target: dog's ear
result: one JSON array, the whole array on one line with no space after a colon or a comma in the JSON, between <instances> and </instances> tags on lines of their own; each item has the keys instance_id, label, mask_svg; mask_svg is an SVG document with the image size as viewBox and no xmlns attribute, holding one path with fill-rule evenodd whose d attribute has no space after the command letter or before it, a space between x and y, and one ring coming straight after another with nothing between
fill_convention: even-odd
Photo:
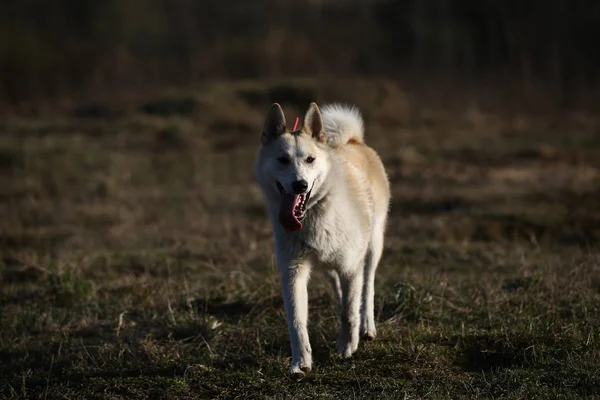
<instances>
[{"instance_id":1,"label":"dog's ear","mask_svg":"<svg viewBox=\"0 0 600 400\"><path fill-rule=\"evenodd\" d=\"M261 137L261 143L266 144L273 140L277 139L278 137L286 132L286 122L285 117L283 111L281 107L278 103L274 103L271 107L266 117Z\"/></svg>"},{"instance_id":2,"label":"dog's ear","mask_svg":"<svg viewBox=\"0 0 600 400\"><path fill-rule=\"evenodd\" d=\"M319 108L316 103L312 102L310 106L305 115L304 120L304 124L303 131L309 135L310 135L316 140L322 143L326 143L326 135L324 130L324 126L320 109Z\"/></svg>"}]
</instances>

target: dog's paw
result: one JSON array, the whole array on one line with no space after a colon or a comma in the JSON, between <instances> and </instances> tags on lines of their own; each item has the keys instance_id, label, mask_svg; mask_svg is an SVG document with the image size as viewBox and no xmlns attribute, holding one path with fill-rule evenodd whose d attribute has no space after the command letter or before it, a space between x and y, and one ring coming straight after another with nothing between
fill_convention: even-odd
<instances>
[{"instance_id":1,"label":"dog's paw","mask_svg":"<svg viewBox=\"0 0 600 400\"><path fill-rule=\"evenodd\" d=\"M376 330L374 329L370 331L365 331L361 332L361 336L363 340L367 341L371 341L375 339L377 335Z\"/></svg>"},{"instance_id":2,"label":"dog's paw","mask_svg":"<svg viewBox=\"0 0 600 400\"><path fill-rule=\"evenodd\" d=\"M342 340L338 340L336 344L336 353L343 358L348 358L352 357L352 354L357 350L358 344L357 342L354 346L350 341Z\"/></svg>"},{"instance_id":3,"label":"dog's paw","mask_svg":"<svg viewBox=\"0 0 600 400\"><path fill-rule=\"evenodd\" d=\"M296 380L300 380L306 376L311 370L311 366L306 365L298 363L292 365L289 370L289 374L291 378Z\"/></svg>"}]
</instances>

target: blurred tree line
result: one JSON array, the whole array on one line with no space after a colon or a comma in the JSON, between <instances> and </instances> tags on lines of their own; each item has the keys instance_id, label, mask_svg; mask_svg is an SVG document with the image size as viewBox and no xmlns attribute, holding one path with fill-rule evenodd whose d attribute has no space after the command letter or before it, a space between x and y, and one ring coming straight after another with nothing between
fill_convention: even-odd
<instances>
[{"instance_id":1,"label":"blurred tree line","mask_svg":"<svg viewBox=\"0 0 600 400\"><path fill-rule=\"evenodd\" d=\"M600 61L600 2L591 0L206 0L2 0L0 7L0 98L11 102L102 87L159 84L184 84L210 78L237 78L303 76L385 76L444 77L450 79L490 78L553 86L560 91L590 89L596 86Z\"/></svg>"}]
</instances>

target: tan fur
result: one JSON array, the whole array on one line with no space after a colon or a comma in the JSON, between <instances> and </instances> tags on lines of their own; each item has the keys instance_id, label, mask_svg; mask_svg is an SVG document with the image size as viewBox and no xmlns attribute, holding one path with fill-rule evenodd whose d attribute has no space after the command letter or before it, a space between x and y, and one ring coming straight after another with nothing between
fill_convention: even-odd
<instances>
[{"instance_id":1,"label":"tan fur","mask_svg":"<svg viewBox=\"0 0 600 400\"><path fill-rule=\"evenodd\" d=\"M347 144L336 149L340 156L358 169L360 173L367 181L367 185L372 192L373 205L375 214L387 211L390 195L390 191L388 179L384 166L378 154L372 148L361 142L357 143L353 138ZM348 171L350 177L357 185L365 183L362 178L354 177L352 170Z\"/></svg>"}]
</instances>

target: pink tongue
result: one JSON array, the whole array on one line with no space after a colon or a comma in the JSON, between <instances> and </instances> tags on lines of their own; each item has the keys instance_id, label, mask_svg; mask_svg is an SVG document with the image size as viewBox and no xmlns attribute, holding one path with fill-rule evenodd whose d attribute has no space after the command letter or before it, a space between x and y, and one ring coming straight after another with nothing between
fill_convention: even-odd
<instances>
[{"instance_id":1,"label":"pink tongue","mask_svg":"<svg viewBox=\"0 0 600 400\"><path fill-rule=\"evenodd\" d=\"M279 213L279 219L282 226L287 230L293 232L300 230L302 227L302 223L298 220L294 214L294 210L297 204L301 197L297 195L292 195L284 193L282 197Z\"/></svg>"}]
</instances>

